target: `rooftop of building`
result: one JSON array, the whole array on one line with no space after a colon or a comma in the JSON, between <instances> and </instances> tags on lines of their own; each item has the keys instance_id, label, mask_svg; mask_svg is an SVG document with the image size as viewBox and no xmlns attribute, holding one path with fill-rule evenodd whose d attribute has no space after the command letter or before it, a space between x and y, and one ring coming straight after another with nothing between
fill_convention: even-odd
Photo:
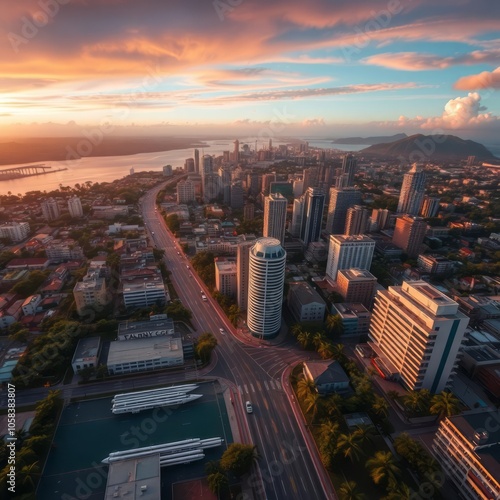
<instances>
[{"instance_id":1,"label":"rooftop of building","mask_svg":"<svg viewBox=\"0 0 500 500\"><path fill-rule=\"evenodd\" d=\"M264 237L257 240L251 250L251 253L257 257L269 259L276 258L281 258L287 254L281 245L279 240L274 238L268 237Z\"/></svg>"},{"instance_id":2,"label":"rooftop of building","mask_svg":"<svg viewBox=\"0 0 500 500\"><path fill-rule=\"evenodd\" d=\"M74 292L79 292L88 291L96 289L101 289L104 283L105 279L96 276L86 279L85 281L81 281L77 282L74 288Z\"/></svg>"},{"instance_id":3,"label":"rooftop of building","mask_svg":"<svg viewBox=\"0 0 500 500\"><path fill-rule=\"evenodd\" d=\"M289 293L292 293L299 302L303 305L317 303L325 305L325 301L323 299L315 289L309 284L305 282L293 282L289 284Z\"/></svg>"},{"instance_id":4,"label":"rooftop of building","mask_svg":"<svg viewBox=\"0 0 500 500\"><path fill-rule=\"evenodd\" d=\"M41 266L48 265L50 259L44 258L15 258L8 263L6 267L9 268L17 267L32 266Z\"/></svg>"},{"instance_id":5,"label":"rooftop of building","mask_svg":"<svg viewBox=\"0 0 500 500\"><path fill-rule=\"evenodd\" d=\"M216 258L215 261L215 265L219 272L236 272L237 270L237 266L236 261L223 258Z\"/></svg>"},{"instance_id":6,"label":"rooftop of building","mask_svg":"<svg viewBox=\"0 0 500 500\"><path fill-rule=\"evenodd\" d=\"M342 269L337 272L346 278L350 281L375 281L378 279L367 270L356 268L349 269Z\"/></svg>"},{"instance_id":7,"label":"rooftop of building","mask_svg":"<svg viewBox=\"0 0 500 500\"><path fill-rule=\"evenodd\" d=\"M330 361L310 361L304 362L304 365L312 376L314 381L318 385L336 383L349 382L349 378L341 366L338 362L329 360Z\"/></svg>"},{"instance_id":8,"label":"rooftop of building","mask_svg":"<svg viewBox=\"0 0 500 500\"><path fill-rule=\"evenodd\" d=\"M464 355L467 355L473 358L476 362L492 361L496 360L500 362L500 353L492 349L487 346L472 346L464 348Z\"/></svg>"},{"instance_id":9,"label":"rooftop of building","mask_svg":"<svg viewBox=\"0 0 500 500\"><path fill-rule=\"evenodd\" d=\"M454 425L465 439L476 446L475 452L479 457L482 464L494 477L500 477L500 411L488 409L463 413L459 415L448 417L449 421Z\"/></svg>"},{"instance_id":10,"label":"rooftop of building","mask_svg":"<svg viewBox=\"0 0 500 500\"><path fill-rule=\"evenodd\" d=\"M141 498L141 500L155 500L161 497L160 462L158 453L142 457L132 458L118 461L110 463L107 480L105 500L113 500L117 498L126 498L130 500Z\"/></svg>"},{"instance_id":11,"label":"rooftop of building","mask_svg":"<svg viewBox=\"0 0 500 500\"><path fill-rule=\"evenodd\" d=\"M336 303L331 305L344 319L355 318L362 316L370 316L370 311L361 303Z\"/></svg>"},{"instance_id":12,"label":"rooftop of building","mask_svg":"<svg viewBox=\"0 0 500 500\"><path fill-rule=\"evenodd\" d=\"M96 357L98 355L101 339L100 337L88 337L79 340L73 356L72 362Z\"/></svg>"},{"instance_id":13,"label":"rooftop of building","mask_svg":"<svg viewBox=\"0 0 500 500\"><path fill-rule=\"evenodd\" d=\"M123 293L130 293L136 291L143 290L164 289L165 287L161 276L154 276L148 277L138 276L140 277L127 278L127 281L123 283Z\"/></svg>"},{"instance_id":14,"label":"rooftop of building","mask_svg":"<svg viewBox=\"0 0 500 500\"><path fill-rule=\"evenodd\" d=\"M174 333L174 323L172 318L164 318L156 320L143 321L129 322L130 321L119 323L117 332L119 336L132 333L137 334L151 332L164 331Z\"/></svg>"},{"instance_id":15,"label":"rooftop of building","mask_svg":"<svg viewBox=\"0 0 500 500\"><path fill-rule=\"evenodd\" d=\"M435 262L451 262L450 260L445 257L439 255L429 254L419 254L418 258Z\"/></svg>"},{"instance_id":16,"label":"rooftop of building","mask_svg":"<svg viewBox=\"0 0 500 500\"><path fill-rule=\"evenodd\" d=\"M182 342L181 337L165 336L155 336L146 338L132 339L124 341L114 341L110 343L107 364L109 366L127 363L164 358L172 358L183 357Z\"/></svg>"},{"instance_id":17,"label":"rooftop of building","mask_svg":"<svg viewBox=\"0 0 500 500\"><path fill-rule=\"evenodd\" d=\"M375 241L367 235L349 235L341 234L333 235L333 233L330 237L330 241L335 241L341 243L370 242L375 244Z\"/></svg>"},{"instance_id":18,"label":"rooftop of building","mask_svg":"<svg viewBox=\"0 0 500 500\"><path fill-rule=\"evenodd\" d=\"M456 302L434 287L428 283L424 281L413 281L409 282L404 282L401 288L403 291L411 293L411 289L417 291L424 295L425 297L437 305L448 305L452 306L454 305L459 306Z\"/></svg>"}]
</instances>

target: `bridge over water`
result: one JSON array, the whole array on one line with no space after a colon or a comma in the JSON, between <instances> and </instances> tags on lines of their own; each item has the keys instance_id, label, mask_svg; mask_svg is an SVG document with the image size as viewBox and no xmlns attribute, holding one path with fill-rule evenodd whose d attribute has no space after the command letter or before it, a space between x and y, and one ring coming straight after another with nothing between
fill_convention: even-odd
<instances>
[{"instance_id":1,"label":"bridge over water","mask_svg":"<svg viewBox=\"0 0 500 500\"><path fill-rule=\"evenodd\" d=\"M35 165L30 165L26 166L9 168L5 169L0 169L0 181L5 180L10 180L24 177L40 175L62 171L68 168L62 168L54 169L50 166L46 166L45 164L37 164Z\"/></svg>"}]
</instances>

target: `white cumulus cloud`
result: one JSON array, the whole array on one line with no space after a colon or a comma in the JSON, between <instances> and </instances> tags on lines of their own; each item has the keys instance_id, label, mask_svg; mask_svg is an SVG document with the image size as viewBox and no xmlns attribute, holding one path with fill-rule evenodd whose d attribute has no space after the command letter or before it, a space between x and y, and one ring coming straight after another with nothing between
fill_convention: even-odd
<instances>
[{"instance_id":1,"label":"white cumulus cloud","mask_svg":"<svg viewBox=\"0 0 500 500\"><path fill-rule=\"evenodd\" d=\"M493 116L490 112L485 112L486 108L481 105L481 97L477 92L470 93L465 97L459 97L449 100L445 106L443 113L440 117L429 118L422 124L422 128L428 129L437 127L447 129L459 129L468 128L491 122L496 121L497 117Z\"/></svg>"}]
</instances>

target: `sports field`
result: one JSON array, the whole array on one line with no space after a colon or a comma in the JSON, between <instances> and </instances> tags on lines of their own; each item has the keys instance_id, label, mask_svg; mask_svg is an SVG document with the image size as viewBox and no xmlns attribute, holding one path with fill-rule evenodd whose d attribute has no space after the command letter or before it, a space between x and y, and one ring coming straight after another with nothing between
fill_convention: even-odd
<instances>
[{"instance_id":1,"label":"sports field","mask_svg":"<svg viewBox=\"0 0 500 500\"><path fill-rule=\"evenodd\" d=\"M218 384L207 383L192 392L204 395L201 399L176 407L159 408L134 414L112 415L110 398L73 403L64 409L37 493L37 498L56 500L73 500L77 499L102 500L105 492L107 469L101 462L110 452L148 446L191 438L222 437L225 441L224 446L206 450L204 460L190 464L162 468L162 500L172 499L172 483L202 477L204 465L207 461L219 459L228 444L233 441L227 413L222 395L215 392L219 389Z\"/></svg>"}]
</instances>

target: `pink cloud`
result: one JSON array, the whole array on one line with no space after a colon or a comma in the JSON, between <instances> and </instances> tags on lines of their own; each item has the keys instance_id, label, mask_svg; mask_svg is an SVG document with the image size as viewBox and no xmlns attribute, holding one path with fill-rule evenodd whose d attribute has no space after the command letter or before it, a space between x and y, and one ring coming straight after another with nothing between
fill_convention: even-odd
<instances>
[{"instance_id":1,"label":"pink cloud","mask_svg":"<svg viewBox=\"0 0 500 500\"><path fill-rule=\"evenodd\" d=\"M455 89L464 90L487 89L489 88L494 89L500 89L500 66L491 72L485 71L475 75L471 75L460 78L454 85Z\"/></svg>"},{"instance_id":2,"label":"pink cloud","mask_svg":"<svg viewBox=\"0 0 500 500\"><path fill-rule=\"evenodd\" d=\"M483 63L496 63L500 58L500 49L491 49L493 50L475 51L457 56L445 57L429 54L410 52L386 53L377 54L369 57L362 60L362 63L380 66L392 69L407 71L416 71L437 69L441 69L456 65L469 65Z\"/></svg>"}]
</instances>

